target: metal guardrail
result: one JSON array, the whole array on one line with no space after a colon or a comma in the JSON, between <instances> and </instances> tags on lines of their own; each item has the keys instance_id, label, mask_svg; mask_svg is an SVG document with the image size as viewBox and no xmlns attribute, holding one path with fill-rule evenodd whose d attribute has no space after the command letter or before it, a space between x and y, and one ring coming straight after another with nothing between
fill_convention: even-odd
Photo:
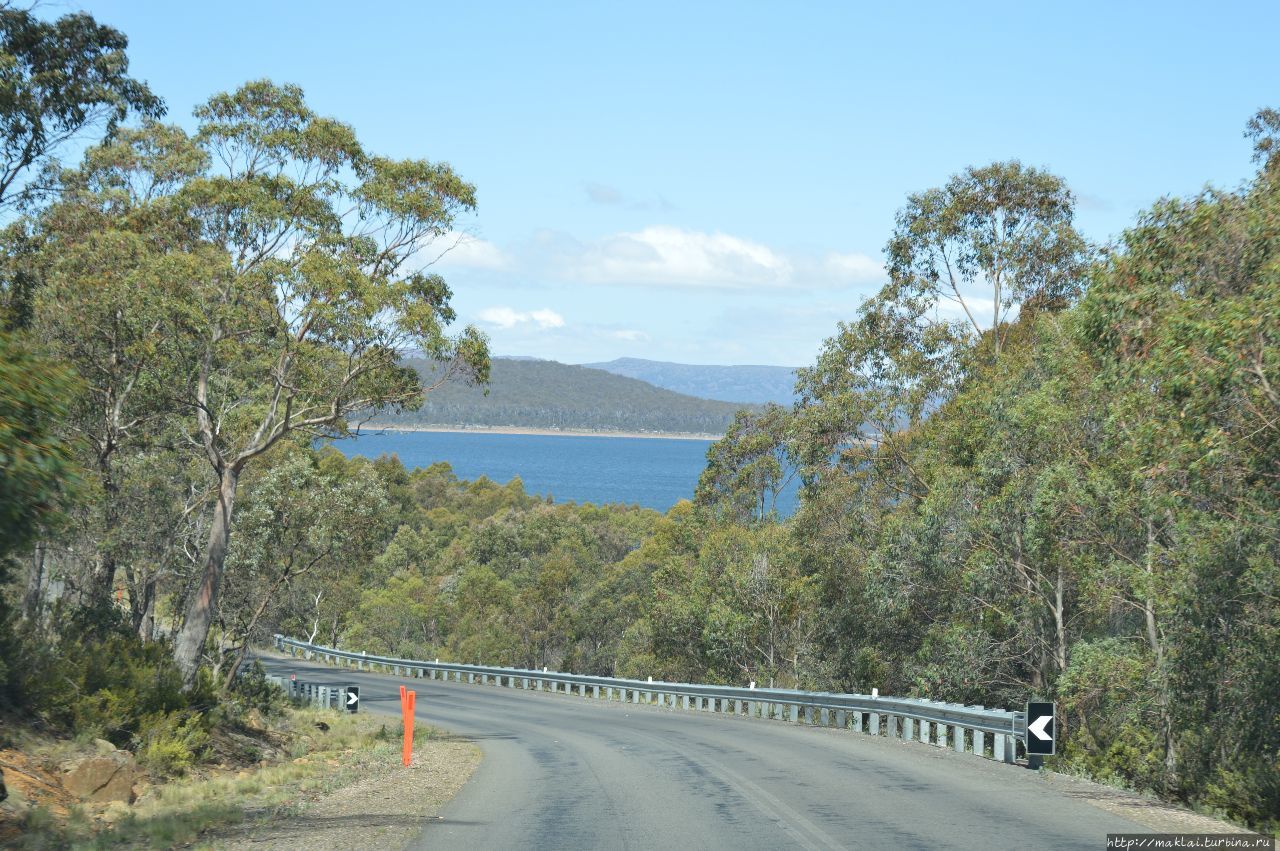
<instances>
[{"instance_id":1,"label":"metal guardrail","mask_svg":"<svg viewBox=\"0 0 1280 851\"><path fill-rule=\"evenodd\" d=\"M275 647L281 651L359 670L381 670L398 676L462 681L530 690L561 692L600 699L779 720L826 727L850 728L858 732L932 744L1011 763L1015 762L1018 740L1026 741L1025 713L912 698L650 681L580 675L571 673L400 659L349 652L295 640L276 634Z\"/></svg>"},{"instance_id":2,"label":"metal guardrail","mask_svg":"<svg viewBox=\"0 0 1280 851\"><path fill-rule=\"evenodd\" d=\"M267 682L283 690L293 700L317 708L341 710L344 689L300 680L295 680L273 675L266 675Z\"/></svg>"}]
</instances>

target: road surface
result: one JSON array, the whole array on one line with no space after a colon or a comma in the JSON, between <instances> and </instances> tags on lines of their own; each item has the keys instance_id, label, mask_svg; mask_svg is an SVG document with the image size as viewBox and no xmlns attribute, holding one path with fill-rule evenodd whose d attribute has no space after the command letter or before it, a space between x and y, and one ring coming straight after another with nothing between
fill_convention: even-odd
<instances>
[{"instance_id":1,"label":"road surface","mask_svg":"<svg viewBox=\"0 0 1280 851\"><path fill-rule=\"evenodd\" d=\"M512 689L353 672L293 660L263 658L269 671L327 685L359 684L361 710L399 715L399 685L416 689L418 719L477 741L485 756L475 775L419 840L421 848L500 849L831 849L1103 849L1107 833L1151 832L1149 828L1090 805L1080 783L1047 781L1033 771L927 745L766 720L662 709Z\"/></svg>"}]
</instances>

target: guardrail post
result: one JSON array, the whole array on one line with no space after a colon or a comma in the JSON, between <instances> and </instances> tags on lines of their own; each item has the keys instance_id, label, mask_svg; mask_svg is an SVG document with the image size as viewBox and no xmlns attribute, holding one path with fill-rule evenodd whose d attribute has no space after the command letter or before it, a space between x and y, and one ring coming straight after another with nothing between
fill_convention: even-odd
<instances>
[{"instance_id":1,"label":"guardrail post","mask_svg":"<svg viewBox=\"0 0 1280 851\"><path fill-rule=\"evenodd\" d=\"M790 704L788 713L790 723L797 723L799 719L799 706L796 704Z\"/></svg>"},{"instance_id":2,"label":"guardrail post","mask_svg":"<svg viewBox=\"0 0 1280 851\"><path fill-rule=\"evenodd\" d=\"M973 742L972 740L973 749L973 753L981 756L985 756L985 735L984 731L974 729L972 732Z\"/></svg>"},{"instance_id":3,"label":"guardrail post","mask_svg":"<svg viewBox=\"0 0 1280 851\"><path fill-rule=\"evenodd\" d=\"M907 716L903 716L902 721L902 734L901 736L904 741L910 741L914 739L914 718Z\"/></svg>"},{"instance_id":4,"label":"guardrail post","mask_svg":"<svg viewBox=\"0 0 1280 851\"><path fill-rule=\"evenodd\" d=\"M864 723L863 712L859 710L852 713L853 728L855 732L864 732Z\"/></svg>"},{"instance_id":5,"label":"guardrail post","mask_svg":"<svg viewBox=\"0 0 1280 851\"><path fill-rule=\"evenodd\" d=\"M891 738L900 738L900 733L901 717L894 715L888 716L886 735Z\"/></svg>"},{"instance_id":6,"label":"guardrail post","mask_svg":"<svg viewBox=\"0 0 1280 851\"><path fill-rule=\"evenodd\" d=\"M954 739L954 750L959 753L965 753L965 729L958 726L953 727Z\"/></svg>"},{"instance_id":7,"label":"guardrail post","mask_svg":"<svg viewBox=\"0 0 1280 851\"><path fill-rule=\"evenodd\" d=\"M827 707L820 708L820 725L824 727L830 726L830 711Z\"/></svg>"},{"instance_id":8,"label":"guardrail post","mask_svg":"<svg viewBox=\"0 0 1280 851\"><path fill-rule=\"evenodd\" d=\"M874 736L880 736L880 714L875 712L869 714L868 733Z\"/></svg>"},{"instance_id":9,"label":"guardrail post","mask_svg":"<svg viewBox=\"0 0 1280 851\"><path fill-rule=\"evenodd\" d=\"M847 711L842 709L837 709L835 715L836 727L843 729L847 727Z\"/></svg>"}]
</instances>

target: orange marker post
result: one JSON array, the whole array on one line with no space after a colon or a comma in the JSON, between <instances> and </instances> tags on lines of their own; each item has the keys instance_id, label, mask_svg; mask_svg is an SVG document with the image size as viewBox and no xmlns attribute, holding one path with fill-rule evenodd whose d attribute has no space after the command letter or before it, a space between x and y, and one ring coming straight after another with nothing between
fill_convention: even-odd
<instances>
[{"instance_id":1,"label":"orange marker post","mask_svg":"<svg viewBox=\"0 0 1280 851\"><path fill-rule=\"evenodd\" d=\"M408 690L402 685L400 689L403 725L404 725L402 761L405 766L410 766L412 757L414 720L416 705L416 691Z\"/></svg>"}]
</instances>

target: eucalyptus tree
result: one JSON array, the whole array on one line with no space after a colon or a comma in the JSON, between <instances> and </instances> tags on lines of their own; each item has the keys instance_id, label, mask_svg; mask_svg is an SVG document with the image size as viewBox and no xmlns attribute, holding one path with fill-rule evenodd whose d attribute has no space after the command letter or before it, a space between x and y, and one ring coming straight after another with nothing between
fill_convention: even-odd
<instances>
[{"instance_id":1,"label":"eucalyptus tree","mask_svg":"<svg viewBox=\"0 0 1280 851\"><path fill-rule=\"evenodd\" d=\"M964 317L948 324L960 343L971 343L985 335L990 336L989 357L998 356L1007 336L1007 320L1023 305L1041 308L1066 306L1080 295L1089 258L1086 243L1073 226L1074 197L1060 177L1013 160L969 169L951 177L944 186L908 196L907 204L898 212L895 230L886 248L889 283L877 300L891 303L913 322L936 323L942 303L951 302Z\"/></svg>"},{"instance_id":2,"label":"eucalyptus tree","mask_svg":"<svg viewBox=\"0 0 1280 851\"><path fill-rule=\"evenodd\" d=\"M1097 355L1100 385L1109 396L1108 433L1104 448L1108 462L1095 473L1096 511L1103 519L1104 576L1126 608L1138 614L1135 632L1147 647L1156 702L1164 791L1187 795L1205 787L1237 790L1220 802L1260 823L1280 802L1273 782L1280 745L1280 724L1266 707L1280 698L1280 683L1272 660L1279 651L1280 534L1275 521L1280 509L1280 281L1280 192L1273 139L1279 123L1273 110L1262 110L1249 125L1261 169L1252 184L1237 192L1207 190L1193 198L1164 200L1145 213L1098 275L1081 307L1085 341ZM1197 733L1212 725L1214 737Z\"/></svg>"},{"instance_id":3,"label":"eucalyptus tree","mask_svg":"<svg viewBox=\"0 0 1280 851\"><path fill-rule=\"evenodd\" d=\"M444 365L437 379L488 380L486 339L471 326L452 337L445 330L455 319L449 287L422 260L431 241L448 233L458 215L475 208L474 188L446 165L419 160L395 160L368 154L348 125L313 113L299 88L258 81L212 98L195 112L200 123L194 141L210 156L211 168L186 183L175 197L197 225L203 242L220 250L218 259L187 280L186 309L172 354L180 365L174 389L189 417L191 438L207 460L218 484L198 585L187 602L183 626L176 639L175 657L188 682L193 681L215 612L230 540L238 484L245 469L285 438L345 437L350 416L376 407L416 406L424 394L417 374L399 360L411 348Z\"/></svg>"},{"instance_id":4,"label":"eucalyptus tree","mask_svg":"<svg viewBox=\"0 0 1280 851\"><path fill-rule=\"evenodd\" d=\"M777 515L778 498L798 473L790 448L788 429L791 423L788 410L771 402L759 413L746 410L739 411L724 438L712 445L707 454L707 465L700 477L694 497L699 504L712 507L723 519L745 522L764 521Z\"/></svg>"},{"instance_id":5,"label":"eucalyptus tree","mask_svg":"<svg viewBox=\"0 0 1280 851\"><path fill-rule=\"evenodd\" d=\"M159 507L123 522L129 510L122 493L125 478L148 466L139 456L171 449L182 437L173 388L179 364L171 357L175 321L188 297L187 282L217 259L217 249L202 243L195 225L174 202L174 193L209 166L208 156L179 129L148 122L144 127L121 129L114 138L88 150L80 167L59 176L59 199L35 219L38 250L36 269L43 285L35 293L32 326L45 348L75 369L82 380L81 390L71 401L65 425L81 449L82 463L94 480L96 497L82 506L83 524L94 557L81 588L84 601L98 605L107 602L120 564L140 549L138 523L144 516L167 528L172 521L160 519ZM140 538L167 539L167 532L156 529Z\"/></svg>"},{"instance_id":6,"label":"eucalyptus tree","mask_svg":"<svg viewBox=\"0 0 1280 851\"><path fill-rule=\"evenodd\" d=\"M8 2L0 5L0 207L33 200L48 185L27 180L33 172L43 172L61 147L81 134L97 131L109 134L132 113L155 119L164 113L164 104L143 82L128 76L127 36L84 13L69 14L52 21L42 20L30 10L15 8Z\"/></svg>"},{"instance_id":7,"label":"eucalyptus tree","mask_svg":"<svg viewBox=\"0 0 1280 851\"><path fill-rule=\"evenodd\" d=\"M244 485L245 494L227 564L227 593L223 595L217 615L222 649L214 669L229 687L255 638L261 638L261 626L279 618L289 601L291 587L302 577L311 575L330 585L374 559L390 539L392 515L382 482L368 464L345 466L327 474L319 466L312 450L287 443L263 458L263 464Z\"/></svg>"},{"instance_id":8,"label":"eucalyptus tree","mask_svg":"<svg viewBox=\"0 0 1280 851\"><path fill-rule=\"evenodd\" d=\"M73 141L99 134L110 136L130 114L155 119L164 113L164 104L144 83L128 75L127 37L84 13L69 14L50 22L39 18L32 10L17 8L7 2L0 4L0 218L46 199L57 187L57 155ZM10 224L3 235L6 249L0 274L0 325L12 328L24 326L30 319L31 299L39 279L28 266L34 255L28 224L20 220Z\"/></svg>"}]
</instances>

